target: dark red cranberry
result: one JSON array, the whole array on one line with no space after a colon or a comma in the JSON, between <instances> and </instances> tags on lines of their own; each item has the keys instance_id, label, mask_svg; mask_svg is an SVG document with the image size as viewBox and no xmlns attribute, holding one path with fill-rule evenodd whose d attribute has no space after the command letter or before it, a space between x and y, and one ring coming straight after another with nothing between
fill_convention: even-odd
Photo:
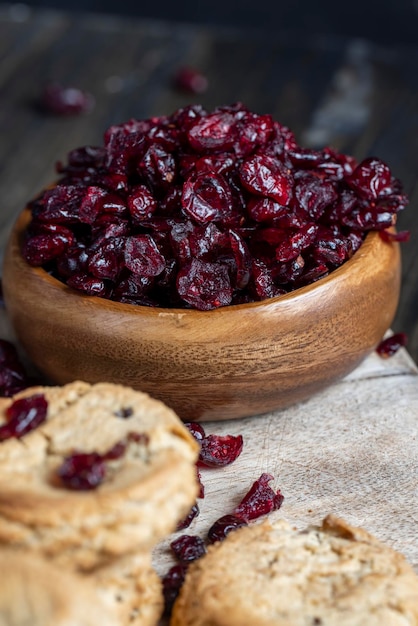
<instances>
[{"instance_id":1,"label":"dark red cranberry","mask_svg":"<svg viewBox=\"0 0 418 626\"><path fill-rule=\"evenodd\" d=\"M232 299L232 289L227 267L218 263L206 263L197 259L193 259L191 263L186 265L178 272L177 279L177 289L178 293L183 300L197 309L204 311L209 310L230 304Z\"/></svg>"},{"instance_id":2,"label":"dark red cranberry","mask_svg":"<svg viewBox=\"0 0 418 626\"><path fill-rule=\"evenodd\" d=\"M188 428L188 429L195 439L200 443L206 436L205 430L204 429L202 425L196 422L187 422L183 424Z\"/></svg>"},{"instance_id":3,"label":"dark red cranberry","mask_svg":"<svg viewBox=\"0 0 418 626\"><path fill-rule=\"evenodd\" d=\"M215 521L208 531L208 539L210 543L215 543L215 542L224 540L230 532L234 531L243 526L247 526L247 522L241 517L234 515L229 514L222 517Z\"/></svg>"},{"instance_id":4,"label":"dark red cranberry","mask_svg":"<svg viewBox=\"0 0 418 626\"><path fill-rule=\"evenodd\" d=\"M191 507L190 511L185 518L178 523L176 529L177 531L182 530L183 530L189 527L194 519L198 516L200 512L199 507L197 503L196 503Z\"/></svg>"},{"instance_id":5,"label":"dark red cranberry","mask_svg":"<svg viewBox=\"0 0 418 626\"><path fill-rule=\"evenodd\" d=\"M43 233L29 238L23 243L22 253L25 259L30 265L37 266L43 265L60 256L65 250L67 246L60 235Z\"/></svg>"},{"instance_id":6,"label":"dark red cranberry","mask_svg":"<svg viewBox=\"0 0 418 626\"><path fill-rule=\"evenodd\" d=\"M75 453L65 458L63 462L56 472L65 488L73 490L91 490L97 488L104 480L106 473L106 467L102 455L94 452L90 453Z\"/></svg>"},{"instance_id":7,"label":"dark red cranberry","mask_svg":"<svg viewBox=\"0 0 418 626\"><path fill-rule=\"evenodd\" d=\"M391 242L405 242L409 241L410 237L410 231L405 230L397 232L392 232L388 230L379 230L379 234L383 241L390 243Z\"/></svg>"},{"instance_id":8,"label":"dark red cranberry","mask_svg":"<svg viewBox=\"0 0 418 626\"><path fill-rule=\"evenodd\" d=\"M187 563L197 559L204 555L206 552L205 543L199 536L191 535L182 535L170 543L171 550L179 561L183 563Z\"/></svg>"},{"instance_id":9,"label":"dark red cranberry","mask_svg":"<svg viewBox=\"0 0 418 626\"><path fill-rule=\"evenodd\" d=\"M407 342L407 334L400 332L392 335L381 341L376 350L380 357L387 358L392 356L402 347L406 346Z\"/></svg>"},{"instance_id":10,"label":"dark red cranberry","mask_svg":"<svg viewBox=\"0 0 418 626\"><path fill-rule=\"evenodd\" d=\"M372 157L362 161L353 172L346 180L350 187L369 200L375 200L381 196L387 196L393 192L393 181L389 167L379 159Z\"/></svg>"},{"instance_id":11,"label":"dark red cranberry","mask_svg":"<svg viewBox=\"0 0 418 626\"><path fill-rule=\"evenodd\" d=\"M219 436L221 435L210 434L201 441L201 448L199 456L198 464L202 466L211 467L223 467L234 462L241 453L243 446L243 438L241 435L235 436L231 435Z\"/></svg>"},{"instance_id":12,"label":"dark red cranberry","mask_svg":"<svg viewBox=\"0 0 418 626\"><path fill-rule=\"evenodd\" d=\"M167 617L171 614L172 608L182 586L184 582L187 570L187 565L180 563L171 567L162 579L162 583L164 602L164 616Z\"/></svg>"},{"instance_id":13,"label":"dark red cranberry","mask_svg":"<svg viewBox=\"0 0 418 626\"><path fill-rule=\"evenodd\" d=\"M216 112L200 118L188 129L187 136L190 144L193 149L199 152L210 151L222 151L232 149L236 136L236 119L230 112Z\"/></svg>"},{"instance_id":14,"label":"dark red cranberry","mask_svg":"<svg viewBox=\"0 0 418 626\"><path fill-rule=\"evenodd\" d=\"M232 208L232 196L228 185L221 175L209 172L202 172L194 176L190 177L185 183L183 188L182 201L183 211L194 221L199 224L205 224L216 219L220 219L231 212Z\"/></svg>"},{"instance_id":15,"label":"dark red cranberry","mask_svg":"<svg viewBox=\"0 0 418 626\"><path fill-rule=\"evenodd\" d=\"M257 195L266 196L285 206L289 203L292 196L293 180L291 173L281 162L269 156L255 155L245 160L241 166L239 171L241 181L245 188Z\"/></svg>"},{"instance_id":16,"label":"dark red cranberry","mask_svg":"<svg viewBox=\"0 0 418 626\"><path fill-rule=\"evenodd\" d=\"M37 394L16 400L5 410L5 415L7 422L0 427L0 441L11 438L20 438L36 428L46 420L48 406L47 401L43 394Z\"/></svg>"},{"instance_id":17,"label":"dark red cranberry","mask_svg":"<svg viewBox=\"0 0 418 626\"><path fill-rule=\"evenodd\" d=\"M165 267L165 260L162 254L161 254L155 241L151 235L146 234L131 237L127 239L124 253L125 257L125 266L135 274L142 276L149 277L156 276L162 273Z\"/></svg>"},{"instance_id":18,"label":"dark red cranberry","mask_svg":"<svg viewBox=\"0 0 418 626\"><path fill-rule=\"evenodd\" d=\"M81 90L75 87L65 87L57 83L50 83L45 87L41 97L41 105L46 112L56 115L69 116L89 112L94 106L94 99L92 95Z\"/></svg>"},{"instance_id":19,"label":"dark red cranberry","mask_svg":"<svg viewBox=\"0 0 418 626\"><path fill-rule=\"evenodd\" d=\"M248 492L241 501L234 511L234 515L242 519L247 522L269 513L280 508L283 502L284 498L279 489L276 493L268 484L273 480L273 476L269 474L263 473L260 477L252 486Z\"/></svg>"},{"instance_id":20,"label":"dark red cranberry","mask_svg":"<svg viewBox=\"0 0 418 626\"><path fill-rule=\"evenodd\" d=\"M173 84L178 89L189 93L198 94L204 93L208 87L208 80L205 75L194 68L190 67L180 67L174 77Z\"/></svg>"}]
</instances>

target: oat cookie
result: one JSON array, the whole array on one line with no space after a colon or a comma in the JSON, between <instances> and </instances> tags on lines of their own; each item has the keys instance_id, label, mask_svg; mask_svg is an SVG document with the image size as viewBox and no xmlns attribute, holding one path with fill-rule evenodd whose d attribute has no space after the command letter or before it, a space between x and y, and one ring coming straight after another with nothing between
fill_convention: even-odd
<instances>
[{"instance_id":1,"label":"oat cookie","mask_svg":"<svg viewBox=\"0 0 418 626\"><path fill-rule=\"evenodd\" d=\"M170 626L418 626L418 578L403 556L383 544L363 530L352 527L334 516L327 516L319 528L310 528L305 531L297 531L284 521L248 526L231 533L225 541L210 547L207 554L191 566L174 607Z\"/></svg>"},{"instance_id":2,"label":"oat cookie","mask_svg":"<svg viewBox=\"0 0 418 626\"><path fill-rule=\"evenodd\" d=\"M118 559L110 565L99 569L86 575L93 582L100 599L111 612L116 612L120 626L155 626L160 618L164 608L161 581L153 569L151 563L151 555L139 553Z\"/></svg>"},{"instance_id":3,"label":"oat cookie","mask_svg":"<svg viewBox=\"0 0 418 626\"><path fill-rule=\"evenodd\" d=\"M0 626L122 626L115 611L110 610L98 597L94 588L81 577L73 573L67 573L36 555L7 550L0 552L0 569L2 573L0 589Z\"/></svg>"},{"instance_id":4,"label":"oat cookie","mask_svg":"<svg viewBox=\"0 0 418 626\"><path fill-rule=\"evenodd\" d=\"M16 397L29 396L35 393L44 393L48 403L47 421L19 439L9 439L0 443L0 544L9 544L37 549L50 558L60 559L64 565L68 560L78 568L88 570L125 554L150 549L164 536L170 533L191 508L197 494L195 467L198 451L196 442L174 413L162 403L127 387L105 383L93 385L77 382L61 387L31 388ZM106 478L97 488L87 491L74 491L63 487L56 474L64 459L75 451L105 453L122 440L127 442L125 452L120 458L106 462ZM5 421L4 410L13 400L3 399L0 405L0 423ZM129 433L139 435L136 440L128 439Z\"/></svg>"}]
</instances>

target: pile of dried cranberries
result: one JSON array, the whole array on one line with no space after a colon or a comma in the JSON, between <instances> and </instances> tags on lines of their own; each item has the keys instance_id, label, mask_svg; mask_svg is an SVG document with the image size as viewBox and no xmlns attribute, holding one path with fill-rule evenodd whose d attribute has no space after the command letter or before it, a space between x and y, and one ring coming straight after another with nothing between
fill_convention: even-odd
<instances>
[{"instance_id":1,"label":"pile of dried cranberries","mask_svg":"<svg viewBox=\"0 0 418 626\"><path fill-rule=\"evenodd\" d=\"M67 164L56 165L61 178L56 186L45 191L30 204L32 219L23 244L23 256L30 265L42 266L55 277L81 292L131 304L165 307L181 307L208 310L223 306L261 300L283 294L321 278L350 258L360 245L368 231L387 229L395 220L395 214L408 203L398 180L393 177L387 165L375 157L357 164L353 158L327 148L319 151L301 148L290 130L277 122L269 115L258 115L237 104L208 112L200 106L191 106L178 110L170 116L130 121L109 128L104 135L104 147L85 146L69 152Z\"/></svg>"}]
</instances>

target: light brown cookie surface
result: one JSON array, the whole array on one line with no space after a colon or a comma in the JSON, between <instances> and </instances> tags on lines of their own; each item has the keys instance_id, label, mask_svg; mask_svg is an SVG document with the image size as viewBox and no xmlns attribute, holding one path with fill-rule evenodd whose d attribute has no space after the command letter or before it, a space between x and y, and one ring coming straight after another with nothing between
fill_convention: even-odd
<instances>
[{"instance_id":1,"label":"light brown cookie surface","mask_svg":"<svg viewBox=\"0 0 418 626\"><path fill-rule=\"evenodd\" d=\"M102 567L88 575L95 587L100 599L111 612L116 612L120 626L155 626L161 617L164 607L161 581L153 569L151 563L151 558L149 554L136 554L118 559L108 566Z\"/></svg>"},{"instance_id":2,"label":"light brown cookie surface","mask_svg":"<svg viewBox=\"0 0 418 626\"><path fill-rule=\"evenodd\" d=\"M0 626L98 626L121 626L116 611L112 611L99 599L94 587L82 577L65 572L33 554L21 553L10 550L5 550L0 553L0 571L2 572L0 590Z\"/></svg>"},{"instance_id":3,"label":"light brown cookie surface","mask_svg":"<svg viewBox=\"0 0 418 626\"><path fill-rule=\"evenodd\" d=\"M361 529L356 529L332 516L328 516L320 528L312 528L302 532L296 531L285 522L267 523L242 528L230 534L226 540L209 548L208 554L191 566L173 610L171 626L292 626L418 626L418 578L403 557Z\"/></svg>"},{"instance_id":4,"label":"light brown cookie surface","mask_svg":"<svg viewBox=\"0 0 418 626\"><path fill-rule=\"evenodd\" d=\"M47 421L20 439L8 439L0 444L0 544L10 544L38 549L50 557L66 562L67 556L81 569L89 569L118 556L152 547L160 538L171 532L192 506L197 493L195 466L198 450L197 444L175 414L163 404L129 388L105 383L92 386L77 382L63 387L36 388L23 392L19 397L43 392L48 402ZM121 441L126 443L125 452L120 458L106 462L106 477L97 488L87 491L75 491L65 488L59 480L57 472L64 458L76 452L105 454ZM0 404L0 421L5 421L4 411L12 400L3 400ZM130 432L135 434L134 440L129 440Z\"/></svg>"}]
</instances>

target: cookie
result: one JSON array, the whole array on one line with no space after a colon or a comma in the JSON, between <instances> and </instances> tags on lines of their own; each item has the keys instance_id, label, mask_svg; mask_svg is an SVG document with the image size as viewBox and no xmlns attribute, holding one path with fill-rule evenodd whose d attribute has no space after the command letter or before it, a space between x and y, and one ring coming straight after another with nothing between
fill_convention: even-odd
<instances>
[{"instance_id":1,"label":"cookie","mask_svg":"<svg viewBox=\"0 0 418 626\"><path fill-rule=\"evenodd\" d=\"M98 626L121 626L116 611L109 610L105 603L102 603L93 586L86 582L83 577L70 573L64 572L38 556L4 549L0 554L0 570L2 574L0 589L0 626Z\"/></svg>"},{"instance_id":2,"label":"cookie","mask_svg":"<svg viewBox=\"0 0 418 626\"><path fill-rule=\"evenodd\" d=\"M115 560L111 565L104 567L87 575L93 583L102 602L108 607L110 612L116 612L120 626L155 626L161 617L164 607L161 580L152 568L150 554L137 554Z\"/></svg>"},{"instance_id":3,"label":"cookie","mask_svg":"<svg viewBox=\"0 0 418 626\"><path fill-rule=\"evenodd\" d=\"M191 565L173 610L170 626L300 626L418 626L418 578L403 556L383 544L362 529L354 528L334 516L327 516L320 527L297 531L284 521L248 526L231 533L224 542L209 547L208 554Z\"/></svg>"},{"instance_id":4,"label":"cookie","mask_svg":"<svg viewBox=\"0 0 418 626\"><path fill-rule=\"evenodd\" d=\"M178 521L187 514L195 500L198 490L195 467L199 447L173 411L160 402L127 387L105 383L93 385L76 382L62 387L42 387L25 390L17 398L27 397L37 393L44 394L48 404L46 421L20 439L8 439L0 443L0 543L37 549L50 558L73 563L76 568L87 570L109 562L115 557L150 549L163 537L173 531ZM66 488L58 474L65 458L77 452L106 454L120 444L125 448L122 455L105 463L106 474L103 481L94 489L80 491ZM5 411L14 400L4 399L0 404L0 422L6 420Z\"/></svg>"}]
</instances>

